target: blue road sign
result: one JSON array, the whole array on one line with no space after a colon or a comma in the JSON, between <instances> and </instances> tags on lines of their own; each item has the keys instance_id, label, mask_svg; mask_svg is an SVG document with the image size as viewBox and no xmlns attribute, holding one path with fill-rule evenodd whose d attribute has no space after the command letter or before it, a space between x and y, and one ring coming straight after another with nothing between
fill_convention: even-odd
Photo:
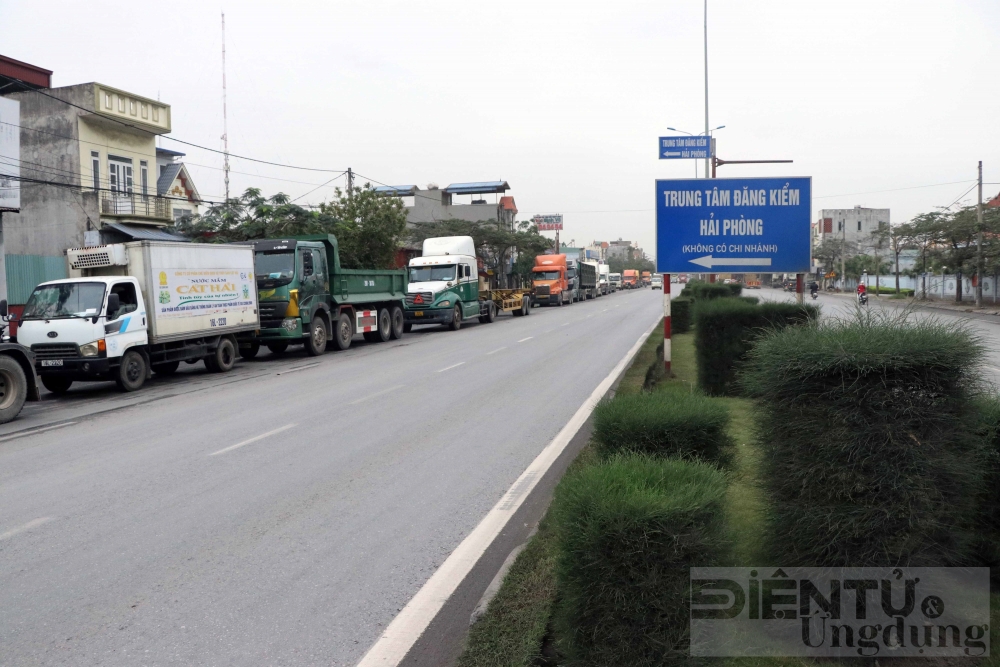
<instances>
[{"instance_id":1,"label":"blue road sign","mask_svg":"<svg viewBox=\"0 0 1000 667\"><path fill-rule=\"evenodd\" d=\"M707 159L712 157L711 144L711 138L704 136L676 136L672 137L659 137L659 159Z\"/></svg>"},{"instance_id":2,"label":"blue road sign","mask_svg":"<svg viewBox=\"0 0 1000 667\"><path fill-rule=\"evenodd\" d=\"M657 249L657 271L661 273L797 273L810 271L811 177L785 178L681 179L656 181Z\"/></svg>"}]
</instances>

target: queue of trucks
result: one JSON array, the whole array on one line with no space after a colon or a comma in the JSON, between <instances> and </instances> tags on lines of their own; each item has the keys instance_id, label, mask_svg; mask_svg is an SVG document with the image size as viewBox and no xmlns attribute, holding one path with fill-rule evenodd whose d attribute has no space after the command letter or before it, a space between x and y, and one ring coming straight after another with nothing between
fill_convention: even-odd
<instances>
[{"instance_id":1,"label":"queue of trucks","mask_svg":"<svg viewBox=\"0 0 1000 667\"><path fill-rule=\"evenodd\" d=\"M0 324L0 424L16 418L25 401L39 400L39 384L55 394L64 394L77 382L114 381L123 392L138 391L153 374L171 376L184 364L204 363L209 372L229 372L238 358L253 359L263 345L276 355L301 344L310 356L322 355L329 347L345 351L359 332L371 343L401 338L415 324L442 324L455 331L471 318L490 324L500 313L528 316L533 305L561 306L611 293L627 283L631 275L611 274L607 265L561 254L536 256L531 288L500 289L489 286L480 274L472 237L431 238L424 241L422 256L413 258L405 269L346 269L341 266L337 239L331 235L313 235L225 244L203 244L165 241L139 241L66 250L69 278L36 285L19 316L8 315L6 301L0 301L0 320L17 322L16 340L5 336Z\"/></svg>"}]
</instances>

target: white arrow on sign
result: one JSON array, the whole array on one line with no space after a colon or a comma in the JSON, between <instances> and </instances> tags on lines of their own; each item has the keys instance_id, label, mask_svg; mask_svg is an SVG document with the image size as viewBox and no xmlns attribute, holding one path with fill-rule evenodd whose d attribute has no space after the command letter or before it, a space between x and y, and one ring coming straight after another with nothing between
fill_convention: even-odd
<instances>
[{"instance_id":1,"label":"white arrow on sign","mask_svg":"<svg viewBox=\"0 0 1000 667\"><path fill-rule=\"evenodd\" d=\"M714 258L710 255L688 261L692 263L708 268L715 266L771 266L771 258L740 258L724 257Z\"/></svg>"},{"instance_id":2,"label":"white arrow on sign","mask_svg":"<svg viewBox=\"0 0 1000 667\"><path fill-rule=\"evenodd\" d=\"M665 151L663 154L664 157L679 156L681 155L681 151L673 152Z\"/></svg>"}]
</instances>

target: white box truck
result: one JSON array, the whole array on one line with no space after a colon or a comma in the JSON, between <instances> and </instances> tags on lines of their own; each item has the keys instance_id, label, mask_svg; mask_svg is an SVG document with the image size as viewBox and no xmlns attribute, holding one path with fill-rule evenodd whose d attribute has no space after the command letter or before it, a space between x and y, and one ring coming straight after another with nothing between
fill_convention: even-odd
<instances>
[{"instance_id":1,"label":"white box truck","mask_svg":"<svg viewBox=\"0 0 1000 667\"><path fill-rule=\"evenodd\" d=\"M115 381L124 392L138 390L153 371L166 376L175 373L181 361L192 363L202 360L211 372L230 371L237 356L236 334L259 329L257 291L254 276L254 252L251 246L142 241L67 250L67 257L71 278L39 284L27 301L18 327L18 341L32 350L42 384L54 393L65 393L75 381Z\"/></svg>"}]
</instances>

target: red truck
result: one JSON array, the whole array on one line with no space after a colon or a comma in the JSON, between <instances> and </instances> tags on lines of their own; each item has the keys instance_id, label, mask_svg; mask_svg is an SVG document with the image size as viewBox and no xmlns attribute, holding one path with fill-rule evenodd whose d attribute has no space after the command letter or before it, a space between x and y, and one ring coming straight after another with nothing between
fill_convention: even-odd
<instances>
[{"instance_id":1,"label":"red truck","mask_svg":"<svg viewBox=\"0 0 1000 667\"><path fill-rule=\"evenodd\" d=\"M640 287L639 280L639 270L623 270L623 287L627 289L634 289Z\"/></svg>"},{"instance_id":2,"label":"red truck","mask_svg":"<svg viewBox=\"0 0 1000 667\"><path fill-rule=\"evenodd\" d=\"M554 254L536 256L532 276L536 302L540 304L561 306L565 303L571 303L572 295L568 288L566 254Z\"/></svg>"}]
</instances>

